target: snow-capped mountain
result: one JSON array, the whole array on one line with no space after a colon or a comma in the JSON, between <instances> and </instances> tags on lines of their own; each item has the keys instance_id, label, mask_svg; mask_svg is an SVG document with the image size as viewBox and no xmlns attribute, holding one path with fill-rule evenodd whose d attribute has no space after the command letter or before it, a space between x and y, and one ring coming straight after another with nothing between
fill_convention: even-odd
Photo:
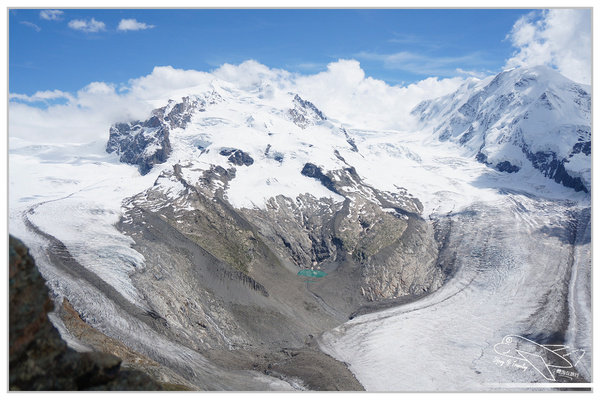
<instances>
[{"instance_id":1,"label":"snow-capped mountain","mask_svg":"<svg viewBox=\"0 0 600 400\"><path fill-rule=\"evenodd\" d=\"M589 192L591 184L591 88L571 81L548 67L539 66L535 68L509 70L481 81L469 81L452 94L419 104L412 112L424 124L433 127L433 133L438 140L455 142L467 148L470 155L500 171L517 172L526 164L532 165L545 176L577 191Z\"/></svg>"},{"instance_id":2,"label":"snow-capped mountain","mask_svg":"<svg viewBox=\"0 0 600 400\"><path fill-rule=\"evenodd\" d=\"M353 128L351 122L333 120L308 97L266 80L247 88L209 76L202 85L171 93L169 98L155 100L157 108L139 121L114 121L104 141L83 146L35 144L14 140L11 149L11 170L35 173L11 177L11 232L28 243L54 295L58 310L53 320L72 347L96 350L99 344L75 332L60 316L65 298L87 324L157 363L139 366L134 359L124 361L164 381L202 389L230 390L323 389L419 390L419 381L423 390L488 390L510 382L544 382L545 375L498 367L493 345L508 335L520 335L541 344L569 346L586 353L563 369L580 381L590 380L590 194L591 140L590 91L543 67L507 71L481 81L469 80L454 94L420 103L411 113L420 121L413 131L379 131Z\"/></svg>"},{"instance_id":3,"label":"snow-capped mountain","mask_svg":"<svg viewBox=\"0 0 600 400\"><path fill-rule=\"evenodd\" d=\"M428 245L431 254L424 258L420 249L414 251L420 257L418 262L409 256L400 256L405 245L396 242L402 238L409 224L422 224L420 202L400 189L395 193L379 190L364 182L353 166L353 160L362 157L346 131L330 121L310 102L293 93L271 93L270 98L250 97L234 88L223 89L223 84L209 93L184 97L181 103L170 101L168 107L155 110L147 121L134 123L135 127L131 133L123 135L120 123L112 127L108 151L118 147L122 160L140 166L140 173L148 173L150 165L166 162L161 158L171 139L173 143L169 169L163 168L153 187L144 192L144 201L136 197L131 203L132 207L151 206L152 210L172 209L171 223L184 231L199 229L187 225L197 209L198 193L204 198L223 201L259 230L257 235L284 258L289 258L299 270L307 266L318 270L344 261L349 253L354 261L363 264L363 277L356 280L362 295L372 299L421 294L440 285L444 273L430 271L436 251ZM210 228L211 243L204 246L211 253L217 256L218 243L235 242L233 233L227 235ZM248 273L252 266L252 257L237 258L223 252L221 258L230 259L236 268ZM398 270L392 271L382 267L396 262L393 257L402 257L404 269L411 265L411 277ZM416 233L410 230L410 235L423 236L423 240L433 242L431 232ZM388 254L371 267L372 260L385 247ZM384 284L370 275L391 273ZM169 123L169 120L185 121L185 125ZM244 252L255 251L249 246L242 246ZM208 105L202 98L214 99ZM288 217L281 221L283 209ZM154 201L147 201L150 192ZM140 137L153 140L138 141Z\"/></svg>"}]
</instances>

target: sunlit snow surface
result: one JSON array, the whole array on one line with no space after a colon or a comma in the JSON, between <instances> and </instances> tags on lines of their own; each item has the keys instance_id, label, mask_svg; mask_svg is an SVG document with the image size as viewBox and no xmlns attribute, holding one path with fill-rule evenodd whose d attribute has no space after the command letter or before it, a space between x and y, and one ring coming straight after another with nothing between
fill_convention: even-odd
<instances>
[{"instance_id":1,"label":"sunlit snow surface","mask_svg":"<svg viewBox=\"0 0 600 400\"><path fill-rule=\"evenodd\" d=\"M323 335L322 347L334 357L346 362L368 391L446 391L489 390L515 387L510 383L551 383L528 363L521 360L513 365L507 363L510 359L495 352L495 345L508 335L534 337L539 340L551 335L564 293L559 287L573 278L578 291L586 292L584 281L577 281L578 268L585 269L587 260L572 270L568 268L571 252L563 237L551 234L553 227L560 226L561 205L533 200L515 193L493 202L476 203L460 211L453 219L460 230L460 236L450 238L450 243L462 257L457 262L458 272L449 283L428 297L398 308L359 317ZM587 320L572 335L583 337L583 341L545 343L566 346L586 352L575 367L589 379L591 360L591 315L588 303L570 302L574 313Z\"/></svg>"},{"instance_id":2,"label":"sunlit snow surface","mask_svg":"<svg viewBox=\"0 0 600 400\"><path fill-rule=\"evenodd\" d=\"M214 372L200 355L171 342L141 324L132 326L108 298L91 293L91 288L61 275L44 254L45 241L29 224L61 241L77 261L115 289L132 304L144 309L144 301L128 277L134 269L144 268L144 257L132 249L133 240L113 227L122 214L122 201L152 186L162 171L171 171L174 163L180 163L187 180L192 182L213 164L227 166L226 158L218 154L221 147L236 147L248 153L256 161L250 167L239 167L226 192L227 199L236 207L263 207L269 198L280 193L292 198L305 192L339 201L341 197L299 173L306 162L315 162L328 171L345 166L333 153L335 149L369 185L393 192L405 189L424 204L423 218L449 218L454 222L448 242L461 256L456 262L456 274L440 290L416 302L356 318L321 336L321 349L346 363L367 390L395 391L458 390L494 390L511 383L549 382L533 368L508 367L493 349L507 334L540 338L559 329L553 299L567 299L569 324L564 343L550 343L584 351L576 369L583 378L591 379L591 319L589 278L590 244L585 241L573 250L562 235L565 216L589 205L589 196L560 186L529 166L514 174L500 173L477 162L452 144L431 141L427 132L385 132L346 128L360 151L352 152L336 122L326 121L302 130L280 115L292 99L287 93L272 92L269 98L246 94L224 85L217 87L227 101L194 116L189 128L171 131L173 151L167 163L155 167L147 176L140 176L136 167L120 164L116 156L105 154L105 140L86 144L38 144L11 137L9 144L10 188L10 233L27 242L50 286L58 293L76 293L80 308L102 329L127 343L130 336L141 347L158 352L157 358L170 359L210 374ZM287 383L271 378L251 375L231 378L223 387L231 388L235 380L259 389L291 389ZM169 194L177 197L177 186L171 187ZM570 280L570 293L561 291Z\"/></svg>"}]
</instances>

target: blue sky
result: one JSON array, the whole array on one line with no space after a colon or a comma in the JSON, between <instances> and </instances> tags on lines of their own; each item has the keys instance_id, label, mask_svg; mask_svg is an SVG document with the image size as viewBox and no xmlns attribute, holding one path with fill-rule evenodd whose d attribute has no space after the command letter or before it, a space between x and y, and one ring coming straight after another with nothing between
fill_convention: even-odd
<instances>
[{"instance_id":1,"label":"blue sky","mask_svg":"<svg viewBox=\"0 0 600 400\"><path fill-rule=\"evenodd\" d=\"M326 70L328 64L342 58L358 60L366 75L394 85L405 85L433 76L441 78L470 75L489 75L500 71L515 50L513 44L507 37L517 20L531 11L524 9L476 10L413 10L409 9L387 10L260 10L222 10L66 9L51 13L38 9L11 9L9 13L9 92L30 95L40 91L60 90L66 92L75 92L91 82L99 81L117 84L151 73L155 66L171 66L175 68L212 71L224 63L238 64L251 58L271 68L279 68L304 74L312 74ZM119 28L122 19L129 23Z\"/></svg>"}]
</instances>

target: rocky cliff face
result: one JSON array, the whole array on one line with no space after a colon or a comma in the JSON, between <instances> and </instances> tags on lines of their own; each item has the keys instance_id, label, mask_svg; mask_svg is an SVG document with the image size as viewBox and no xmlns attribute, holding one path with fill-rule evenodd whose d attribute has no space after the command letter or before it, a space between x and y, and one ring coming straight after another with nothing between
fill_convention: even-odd
<instances>
[{"instance_id":1,"label":"rocky cliff face","mask_svg":"<svg viewBox=\"0 0 600 400\"><path fill-rule=\"evenodd\" d=\"M360 278L355 280L355 295L370 301L390 299L408 295L420 295L437 289L445 279L441 270L435 268L437 250L432 232L420 216L421 206L418 200L401 193L391 193L380 191L364 183L353 167L328 172L311 163L306 163L301 174L317 180L330 190L343 197L343 201L337 203L316 198L308 194L292 199L282 196L272 199L265 210L243 209L244 215L258 227L262 236L278 254L293 262L300 269L307 267L335 272L335 265L352 264L360 271Z\"/></svg>"},{"instance_id":2,"label":"rocky cliff face","mask_svg":"<svg viewBox=\"0 0 600 400\"><path fill-rule=\"evenodd\" d=\"M111 126L106 150L109 154L114 152L120 156L120 161L128 164L137 165L142 175L147 174L155 164L160 164L166 161L172 150L170 138L170 131L177 128L184 129L194 113L205 111L207 106L218 103L221 99L219 95L213 92L202 97L197 96L183 97L181 102L169 101L168 105L154 110L151 117L144 121L136 121L116 124Z\"/></svg>"},{"instance_id":3,"label":"rocky cliff face","mask_svg":"<svg viewBox=\"0 0 600 400\"><path fill-rule=\"evenodd\" d=\"M171 145L169 135L169 128L165 121L157 116L154 116L143 122L137 121L129 123L121 123L113 125L110 129L110 137L107 146L107 152L110 153L116 152L120 157L120 161L126 163L138 166L141 174L144 175L148 173L154 165L165 162L171 152Z\"/></svg>"},{"instance_id":4,"label":"rocky cliff face","mask_svg":"<svg viewBox=\"0 0 600 400\"><path fill-rule=\"evenodd\" d=\"M48 314L53 308L53 304L48 295L48 290L27 249L17 238L9 238L9 391L26 390L58 390L62 391L75 390L162 390L162 386L143 373L136 371L126 371L121 369L121 359L112 354L104 352L89 352L79 353L69 348L48 318Z\"/></svg>"},{"instance_id":5,"label":"rocky cliff face","mask_svg":"<svg viewBox=\"0 0 600 400\"><path fill-rule=\"evenodd\" d=\"M308 126L313 125L321 121L327 120L326 118L320 110L312 103L301 98L299 95L295 94L293 101L293 108L288 109L287 113L292 122L304 130Z\"/></svg>"}]
</instances>

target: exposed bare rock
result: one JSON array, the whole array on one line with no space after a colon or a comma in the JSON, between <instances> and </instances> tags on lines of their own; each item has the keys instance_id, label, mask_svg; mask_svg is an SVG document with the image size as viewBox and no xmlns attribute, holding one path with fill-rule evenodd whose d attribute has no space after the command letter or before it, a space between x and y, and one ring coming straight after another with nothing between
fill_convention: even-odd
<instances>
[{"instance_id":1,"label":"exposed bare rock","mask_svg":"<svg viewBox=\"0 0 600 400\"><path fill-rule=\"evenodd\" d=\"M133 121L117 123L110 127L109 138L106 149L108 153L116 152L120 157L120 161L126 163L138 166L141 174L146 175L154 165L164 163L171 153L170 130L178 128L184 129L190 121L194 113L205 111L207 106L217 103L222 100L216 91L202 97L194 96L183 97L181 102L169 101L169 105L153 110L151 117L144 121Z\"/></svg>"},{"instance_id":2,"label":"exposed bare rock","mask_svg":"<svg viewBox=\"0 0 600 400\"><path fill-rule=\"evenodd\" d=\"M9 277L10 281L9 298L9 390L58 390L62 391L73 390L161 390L162 386L151 379L143 372L121 370L121 359L112 354L101 352L78 353L68 347L48 318L48 314L53 308L45 283L26 247L17 239L9 237Z\"/></svg>"},{"instance_id":3,"label":"exposed bare rock","mask_svg":"<svg viewBox=\"0 0 600 400\"><path fill-rule=\"evenodd\" d=\"M288 110L287 112L289 119L304 130L307 126L313 125L321 121L327 120L321 111L314 106L314 104L309 101L303 99L296 94L293 100L294 107Z\"/></svg>"},{"instance_id":4,"label":"exposed bare rock","mask_svg":"<svg viewBox=\"0 0 600 400\"><path fill-rule=\"evenodd\" d=\"M108 153L116 152L120 157L120 161L126 163L138 166L141 174L144 175L148 173L155 164L159 164L165 162L171 151L171 145L169 135L169 128L165 121L156 116L153 116L147 120L142 122L138 121L127 123L120 123L113 125L110 129L110 137L106 149Z\"/></svg>"}]
</instances>

